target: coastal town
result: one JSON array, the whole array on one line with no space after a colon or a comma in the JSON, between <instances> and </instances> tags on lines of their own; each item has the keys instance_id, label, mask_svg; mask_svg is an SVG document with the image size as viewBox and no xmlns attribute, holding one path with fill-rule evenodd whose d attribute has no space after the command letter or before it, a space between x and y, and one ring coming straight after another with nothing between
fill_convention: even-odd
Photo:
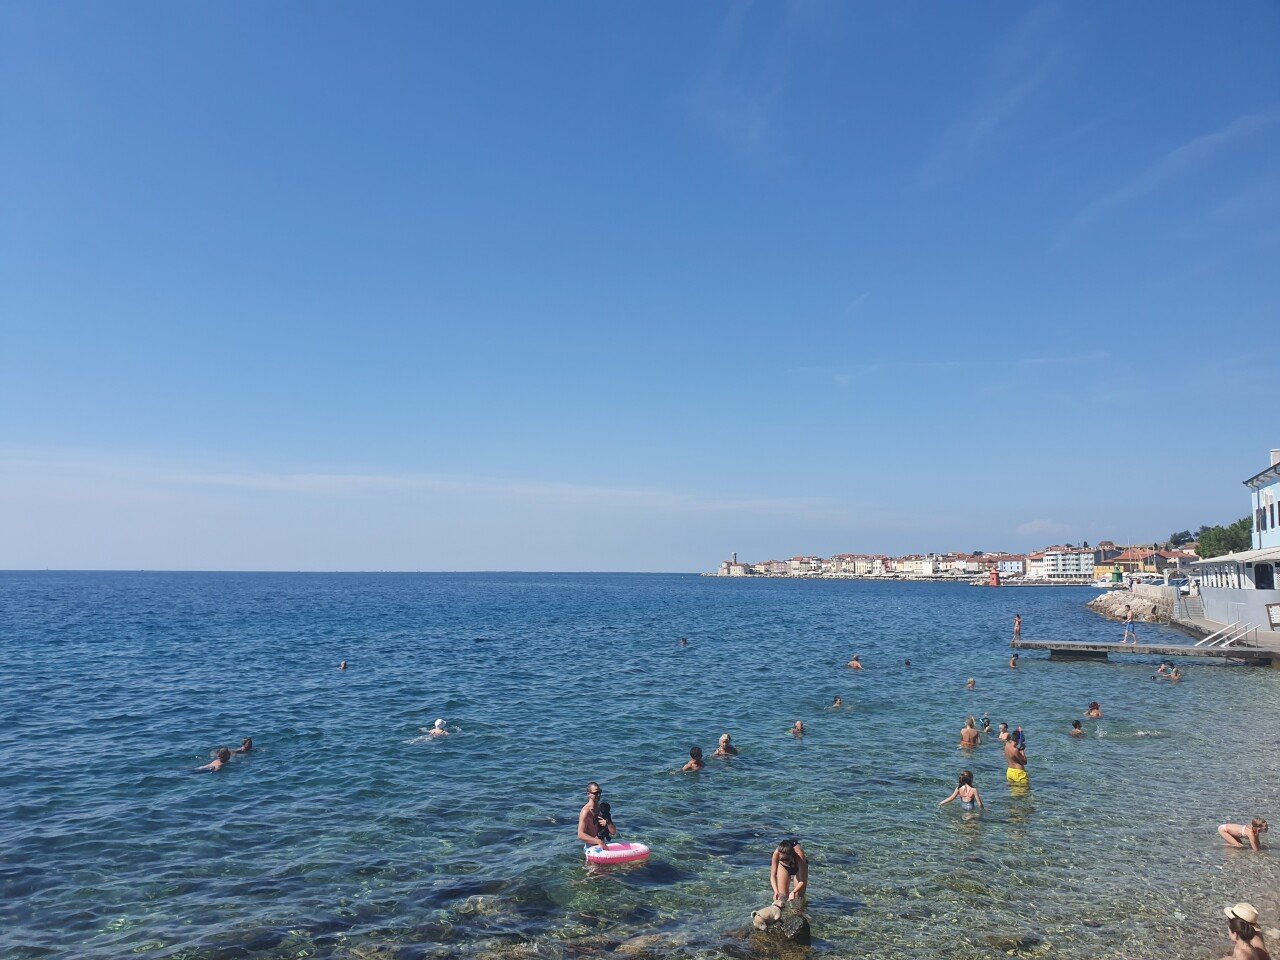
<instances>
[{"instance_id":1,"label":"coastal town","mask_svg":"<svg viewBox=\"0 0 1280 960\"><path fill-rule=\"evenodd\" d=\"M938 581L964 580L984 585L992 584L1036 586L1110 584L1147 580L1160 581L1190 574L1192 564L1199 560L1194 542L1173 550L1156 545L1119 545L1106 539L1094 545L1052 545L1031 553L986 552L913 554L901 556L843 553L829 557L797 556L786 560L740 561L736 553L721 563L713 575L725 577L770 577Z\"/></svg>"}]
</instances>

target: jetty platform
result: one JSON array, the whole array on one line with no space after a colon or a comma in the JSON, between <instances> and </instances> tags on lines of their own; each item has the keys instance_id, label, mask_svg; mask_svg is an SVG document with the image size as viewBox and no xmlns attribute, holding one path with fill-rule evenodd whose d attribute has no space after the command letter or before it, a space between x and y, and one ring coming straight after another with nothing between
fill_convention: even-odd
<instances>
[{"instance_id":1,"label":"jetty platform","mask_svg":"<svg viewBox=\"0 0 1280 960\"><path fill-rule=\"evenodd\" d=\"M1018 639L1011 642L1011 647L1021 650L1049 650L1051 659L1082 660L1107 660L1111 654L1151 656L1168 659L1181 658L1211 658L1237 661L1260 666L1280 666L1280 651L1258 647L1230 646L1231 647L1169 643L1148 643L1124 644L1116 642L1062 641Z\"/></svg>"}]
</instances>

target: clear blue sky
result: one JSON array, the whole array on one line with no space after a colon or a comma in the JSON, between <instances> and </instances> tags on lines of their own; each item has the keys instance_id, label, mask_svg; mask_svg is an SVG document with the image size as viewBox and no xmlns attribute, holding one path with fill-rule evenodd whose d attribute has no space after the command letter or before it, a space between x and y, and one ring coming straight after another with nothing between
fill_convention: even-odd
<instances>
[{"instance_id":1,"label":"clear blue sky","mask_svg":"<svg viewBox=\"0 0 1280 960\"><path fill-rule=\"evenodd\" d=\"M1248 513L1243 480L1279 445L1280 7L1270 3L924 4L136 3L4 3L0 22L0 567L705 570L733 550L752 560L806 553L1029 548L1059 540L1143 539Z\"/></svg>"}]
</instances>

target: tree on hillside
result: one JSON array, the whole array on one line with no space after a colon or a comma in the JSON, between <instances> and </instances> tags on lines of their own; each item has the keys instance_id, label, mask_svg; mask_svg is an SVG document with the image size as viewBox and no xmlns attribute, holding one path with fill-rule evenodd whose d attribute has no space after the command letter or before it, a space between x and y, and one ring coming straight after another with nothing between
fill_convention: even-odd
<instances>
[{"instance_id":1,"label":"tree on hillside","mask_svg":"<svg viewBox=\"0 0 1280 960\"><path fill-rule=\"evenodd\" d=\"M1196 535L1199 545L1198 552L1200 557L1205 559L1243 550L1248 550L1251 546L1252 519L1245 517L1227 526L1201 526Z\"/></svg>"},{"instance_id":2,"label":"tree on hillside","mask_svg":"<svg viewBox=\"0 0 1280 960\"><path fill-rule=\"evenodd\" d=\"M1193 534L1188 530L1172 533L1168 540L1170 547L1179 547L1189 543L1193 542L1194 538Z\"/></svg>"}]
</instances>

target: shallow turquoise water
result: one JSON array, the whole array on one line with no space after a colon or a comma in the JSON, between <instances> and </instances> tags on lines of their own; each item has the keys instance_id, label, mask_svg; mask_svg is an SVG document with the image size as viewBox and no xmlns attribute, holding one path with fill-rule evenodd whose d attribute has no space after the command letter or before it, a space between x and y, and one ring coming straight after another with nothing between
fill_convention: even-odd
<instances>
[{"instance_id":1,"label":"shallow turquoise water","mask_svg":"<svg viewBox=\"0 0 1280 960\"><path fill-rule=\"evenodd\" d=\"M1018 672L1007 670L1009 621L1021 611L1027 637L1118 638L1120 629L1083 609L1089 590L983 590L961 585L795 581L737 582L684 576L128 574L0 574L3 702L0 707L0 956L295 957L574 956L595 954L642 934L658 955L713 956L750 950L735 934L767 899L771 846L787 833L801 836L812 861L810 912L819 956L1201 957L1225 950L1221 906L1250 899L1277 925L1280 857L1225 852L1213 831L1219 821L1280 814L1280 672L1191 664L1181 687L1152 683L1153 663L1066 664L1026 655ZM602 781L624 838L646 840L656 853L645 867L587 873L573 834L586 780ZM1032 791L1012 797L995 745L965 756L955 747L966 714L1024 725L1031 759ZM979 817L936 806L963 767L973 770L989 809ZM697 776L675 774L692 743L709 751L727 730L744 753ZM249 736L258 748L221 775L191 774L213 747ZM1092 698L1107 714L1079 741L1065 731ZM420 733L439 715L458 731L445 741L423 742ZM861 675L841 667L854 651L868 667ZM799 742L785 732L800 717L810 732ZM825 710L838 692L847 710Z\"/></svg>"}]
</instances>

